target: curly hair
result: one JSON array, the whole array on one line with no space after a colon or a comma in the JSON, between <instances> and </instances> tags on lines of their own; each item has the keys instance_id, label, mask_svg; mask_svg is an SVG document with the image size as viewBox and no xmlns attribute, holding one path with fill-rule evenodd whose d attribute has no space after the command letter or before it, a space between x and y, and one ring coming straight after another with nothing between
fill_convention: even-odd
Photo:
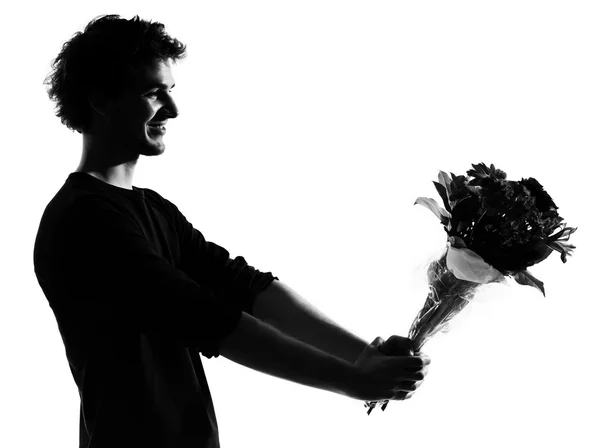
<instances>
[{"instance_id":1,"label":"curly hair","mask_svg":"<svg viewBox=\"0 0 600 448\"><path fill-rule=\"evenodd\" d=\"M59 54L52 62L52 70L43 83L49 85L47 91L50 99L56 103L56 115L68 128L81 134L90 127L93 114L88 98L92 93L114 99L119 97L132 83L134 71L155 61L177 61L186 57L186 45L168 35L162 23L143 20L136 16L129 20L124 19L117 15L104 15L94 19L85 28L84 32L78 32L68 41L64 43Z\"/></svg>"}]
</instances>

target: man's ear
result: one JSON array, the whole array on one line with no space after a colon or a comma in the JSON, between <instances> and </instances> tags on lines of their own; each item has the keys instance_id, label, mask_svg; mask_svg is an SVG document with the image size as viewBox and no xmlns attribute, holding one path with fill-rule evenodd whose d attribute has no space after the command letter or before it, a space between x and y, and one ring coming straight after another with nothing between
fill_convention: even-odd
<instances>
[{"instance_id":1,"label":"man's ear","mask_svg":"<svg viewBox=\"0 0 600 448\"><path fill-rule=\"evenodd\" d=\"M91 92L93 93L88 94L88 101L92 109L101 116L107 118L110 116L119 108L118 101L116 98L110 98L109 96L95 92Z\"/></svg>"},{"instance_id":2,"label":"man's ear","mask_svg":"<svg viewBox=\"0 0 600 448\"><path fill-rule=\"evenodd\" d=\"M106 116L107 114L106 108L107 104L106 98L96 93L90 93L87 98L91 108L97 113L102 116Z\"/></svg>"}]
</instances>

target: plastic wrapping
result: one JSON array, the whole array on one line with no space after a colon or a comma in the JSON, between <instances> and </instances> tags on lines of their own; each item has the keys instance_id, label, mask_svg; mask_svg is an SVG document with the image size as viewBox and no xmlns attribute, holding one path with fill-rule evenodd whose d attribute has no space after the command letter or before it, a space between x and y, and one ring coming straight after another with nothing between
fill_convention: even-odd
<instances>
[{"instance_id":1,"label":"plastic wrapping","mask_svg":"<svg viewBox=\"0 0 600 448\"><path fill-rule=\"evenodd\" d=\"M429 209L440 221L448 235L447 248L442 257L428 266L429 293L423 307L411 325L408 335L412 342L414 353L418 354L425 343L438 332L446 330L449 321L468 305L481 284L506 282L505 276L510 276L519 284L534 287L545 295L543 282L533 276L526 268L545 260L554 250L560 253L564 264L576 246L565 243L577 228L567 227L557 212L558 208L541 184L534 178L523 179L518 182L507 180L505 172L496 168L493 164L488 168L483 162L467 171L467 176L457 176L440 171L437 182L433 182L443 202L443 207L432 198L420 197L414 202ZM382 410L386 407L388 400L378 402L365 402L369 414L378 403L383 403Z\"/></svg>"},{"instance_id":2,"label":"plastic wrapping","mask_svg":"<svg viewBox=\"0 0 600 448\"><path fill-rule=\"evenodd\" d=\"M449 321L468 305L473 298L477 289L481 284L457 278L446 265L446 253L438 260L429 264L428 271L429 293L423 307L414 320L407 335L413 342L414 352L418 353L426 342L437 333L444 330L447 326Z\"/></svg>"},{"instance_id":3,"label":"plastic wrapping","mask_svg":"<svg viewBox=\"0 0 600 448\"><path fill-rule=\"evenodd\" d=\"M429 286L429 292L424 305L415 318L408 333L408 337L412 340L414 353L418 354L426 342L439 332L446 329L450 320L468 305L473 298L477 289L481 284L457 278L450 270L447 265L447 250L439 259L430 263L427 270L427 274ZM386 400L379 402L366 402L364 406L368 408L369 415L377 405L381 403L383 411L390 400Z\"/></svg>"}]
</instances>

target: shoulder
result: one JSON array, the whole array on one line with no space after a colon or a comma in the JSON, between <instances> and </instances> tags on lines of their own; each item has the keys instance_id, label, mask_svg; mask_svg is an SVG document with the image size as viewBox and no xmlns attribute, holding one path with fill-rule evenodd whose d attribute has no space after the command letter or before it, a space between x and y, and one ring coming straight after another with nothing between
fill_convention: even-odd
<instances>
[{"instance_id":1,"label":"shoulder","mask_svg":"<svg viewBox=\"0 0 600 448\"><path fill-rule=\"evenodd\" d=\"M114 206L105 198L102 195L90 192L69 192L61 191L49 202L43 214L42 223L57 225L63 225L85 216L99 213L103 210L109 209Z\"/></svg>"},{"instance_id":2,"label":"shoulder","mask_svg":"<svg viewBox=\"0 0 600 448\"><path fill-rule=\"evenodd\" d=\"M169 214L178 214L179 211L175 204L156 191L152 189L148 188L138 188L143 191L146 199L151 205Z\"/></svg>"}]
</instances>

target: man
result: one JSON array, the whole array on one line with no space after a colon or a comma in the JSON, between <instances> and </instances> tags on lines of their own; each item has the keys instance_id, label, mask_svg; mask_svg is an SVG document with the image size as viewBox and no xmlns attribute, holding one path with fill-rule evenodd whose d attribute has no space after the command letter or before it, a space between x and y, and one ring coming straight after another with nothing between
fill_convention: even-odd
<instances>
[{"instance_id":1,"label":"man","mask_svg":"<svg viewBox=\"0 0 600 448\"><path fill-rule=\"evenodd\" d=\"M49 94L57 102L62 123L83 135L82 161L47 206L40 223L34 250L35 274L57 320L72 373L80 394L80 447L219 447L218 429L214 409L199 354L209 358L222 355L242 365L264 373L359 400L401 400L416 389L425 376L429 358L412 354L409 340L398 336L368 344L331 321L276 277L251 267L241 256L231 260L226 249L205 240L174 204L150 189L133 186L134 170L140 155L155 156L166 151L163 139L168 121L179 116L171 92L175 85L170 63L185 57L185 45L165 34L163 24L143 21L136 17L128 21L115 16L105 16L95 20L66 44L54 62Z\"/></svg>"}]
</instances>

